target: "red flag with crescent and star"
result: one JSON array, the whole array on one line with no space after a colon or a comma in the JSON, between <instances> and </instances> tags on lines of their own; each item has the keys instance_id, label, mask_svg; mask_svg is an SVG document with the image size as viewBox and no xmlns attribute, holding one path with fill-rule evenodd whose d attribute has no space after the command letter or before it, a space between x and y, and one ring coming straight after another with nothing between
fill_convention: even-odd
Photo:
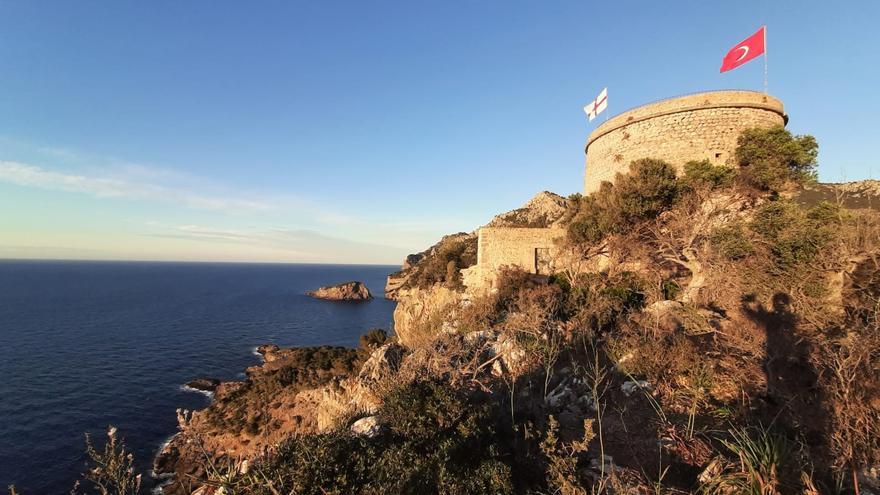
<instances>
[{"instance_id":1,"label":"red flag with crescent and star","mask_svg":"<svg viewBox=\"0 0 880 495\"><path fill-rule=\"evenodd\" d=\"M738 44L729 51L724 58L720 70L722 73L736 68L757 57L765 52L766 27L762 26L758 31Z\"/></svg>"}]
</instances>

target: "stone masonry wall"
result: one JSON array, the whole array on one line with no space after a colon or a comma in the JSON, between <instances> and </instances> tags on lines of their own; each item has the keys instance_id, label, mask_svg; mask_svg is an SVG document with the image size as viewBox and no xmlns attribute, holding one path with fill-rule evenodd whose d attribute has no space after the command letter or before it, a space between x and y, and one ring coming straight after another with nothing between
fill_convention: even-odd
<instances>
[{"instance_id":1,"label":"stone masonry wall","mask_svg":"<svg viewBox=\"0 0 880 495\"><path fill-rule=\"evenodd\" d=\"M476 265L463 271L464 283L469 289L490 288L499 269L504 266L513 266L521 268L530 273L539 273L540 257L546 261L548 271L553 265L553 261L557 256L556 241L565 235L565 230L560 228L528 228L484 227L479 230L478 245L478 260Z\"/></svg>"},{"instance_id":2,"label":"stone masonry wall","mask_svg":"<svg viewBox=\"0 0 880 495\"><path fill-rule=\"evenodd\" d=\"M588 194L598 189L602 181L613 181L617 172L627 173L630 162L641 158L659 158L681 168L687 161L708 159L717 164L731 164L738 137L743 130L755 127L769 127L786 124L786 119L782 102L774 97L752 91L719 91L691 95L660 101L636 108L614 117L596 128L590 135L586 149L586 163L584 193Z\"/></svg>"}]
</instances>

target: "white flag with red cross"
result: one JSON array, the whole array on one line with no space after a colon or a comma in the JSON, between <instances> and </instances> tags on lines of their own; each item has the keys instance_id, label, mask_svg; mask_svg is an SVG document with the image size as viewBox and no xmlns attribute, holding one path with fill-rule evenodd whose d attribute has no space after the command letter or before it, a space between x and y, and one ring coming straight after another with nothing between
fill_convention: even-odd
<instances>
[{"instance_id":1,"label":"white flag with red cross","mask_svg":"<svg viewBox=\"0 0 880 495\"><path fill-rule=\"evenodd\" d=\"M607 86L599 94L596 99L595 99L584 107L585 112L588 116L590 121L594 120L596 116L607 108Z\"/></svg>"}]
</instances>

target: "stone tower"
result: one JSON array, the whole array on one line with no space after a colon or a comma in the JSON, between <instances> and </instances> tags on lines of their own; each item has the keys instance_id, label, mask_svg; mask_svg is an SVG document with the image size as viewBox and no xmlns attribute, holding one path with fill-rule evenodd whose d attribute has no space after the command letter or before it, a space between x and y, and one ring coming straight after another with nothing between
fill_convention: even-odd
<instances>
[{"instance_id":1,"label":"stone tower","mask_svg":"<svg viewBox=\"0 0 880 495\"><path fill-rule=\"evenodd\" d=\"M694 94L657 101L624 112L599 125L590 135L587 142L584 193L588 194L598 189L602 181L613 181L617 172L627 173L631 161L643 158L658 158L681 169L687 161L708 159L717 164L731 164L738 137L743 130L756 127L765 128L787 124L782 101L763 93L748 91L714 91Z\"/></svg>"}]
</instances>

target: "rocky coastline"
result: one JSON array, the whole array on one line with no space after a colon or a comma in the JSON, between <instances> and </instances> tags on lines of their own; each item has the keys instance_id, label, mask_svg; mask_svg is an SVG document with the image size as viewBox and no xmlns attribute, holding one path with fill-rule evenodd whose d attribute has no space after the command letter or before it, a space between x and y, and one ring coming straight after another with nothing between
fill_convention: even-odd
<instances>
[{"instance_id":1,"label":"rocky coastline","mask_svg":"<svg viewBox=\"0 0 880 495\"><path fill-rule=\"evenodd\" d=\"M380 347L375 342L359 349L330 346L283 348L270 344L258 346L256 350L263 363L246 368L246 380L223 382L209 378L195 379L185 385L192 389L212 393L213 400L206 408L196 411L177 409L178 432L160 449L154 459L151 473L165 495L193 494L211 474L205 469L208 464L225 471L242 469L248 461L268 452L286 438L296 435L322 432L333 427L340 417L356 412L366 418L376 406L377 400L371 389L385 371L397 366L402 348L393 342ZM356 429L366 435L376 434L380 429L373 419L358 422Z\"/></svg>"}]
</instances>

